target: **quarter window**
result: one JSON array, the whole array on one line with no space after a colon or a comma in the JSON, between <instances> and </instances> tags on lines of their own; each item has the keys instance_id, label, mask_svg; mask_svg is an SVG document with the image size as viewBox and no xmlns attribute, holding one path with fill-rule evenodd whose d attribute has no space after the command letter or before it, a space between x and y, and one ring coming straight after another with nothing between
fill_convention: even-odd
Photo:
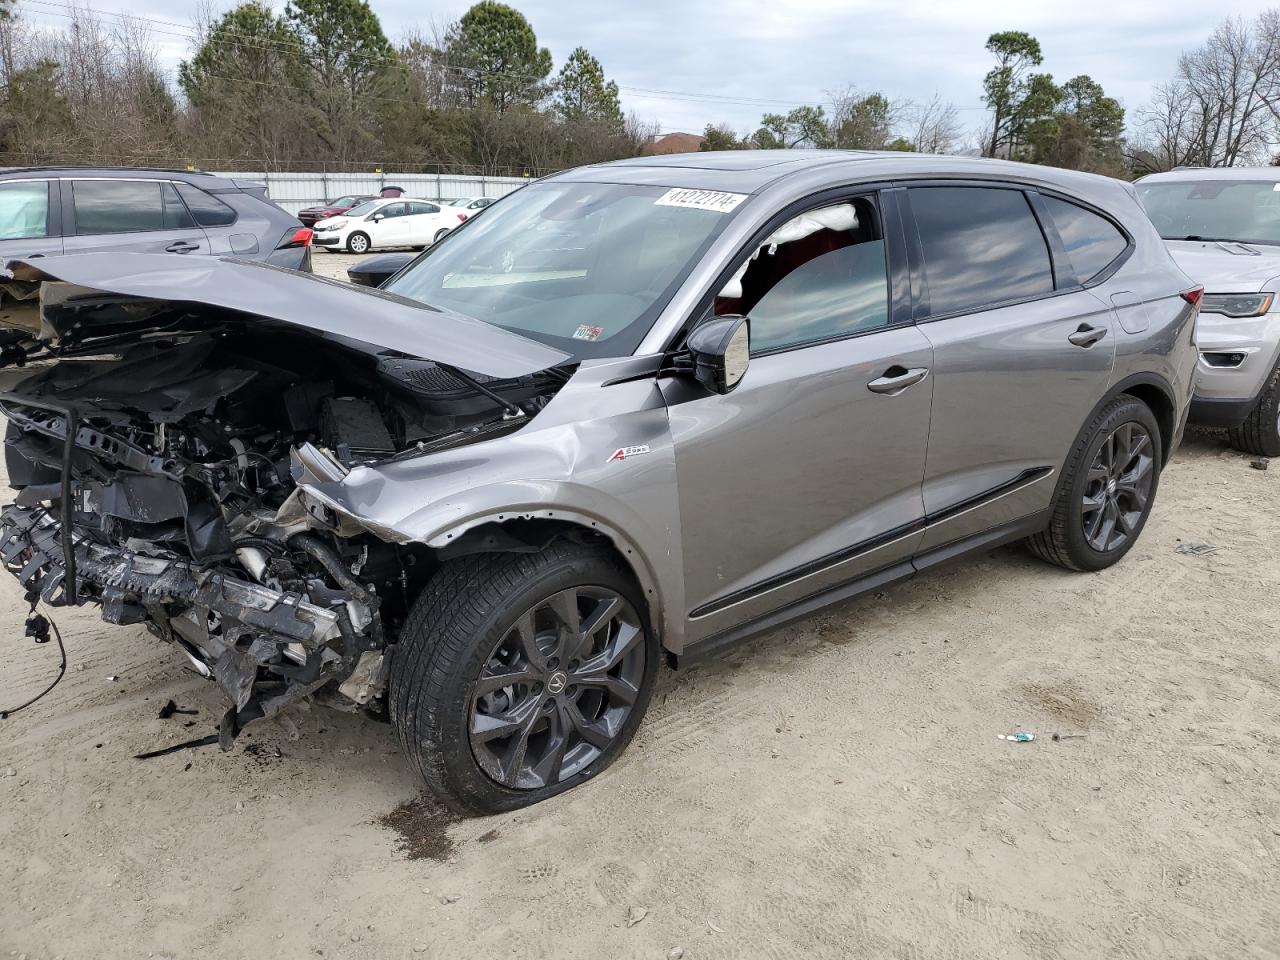
<instances>
[{"instance_id":1,"label":"quarter window","mask_svg":"<svg viewBox=\"0 0 1280 960\"><path fill-rule=\"evenodd\" d=\"M0 240L40 238L48 237L49 186L46 181L14 182L0 183Z\"/></svg>"},{"instance_id":2,"label":"quarter window","mask_svg":"<svg viewBox=\"0 0 1280 960\"><path fill-rule=\"evenodd\" d=\"M234 209L222 201L201 189L187 183L177 182L176 187L195 221L200 227L226 226L235 222L237 215Z\"/></svg>"},{"instance_id":3,"label":"quarter window","mask_svg":"<svg viewBox=\"0 0 1280 960\"><path fill-rule=\"evenodd\" d=\"M1040 227L1024 194L1019 190L972 187L919 187L910 189L910 201L922 244L931 314L936 316L961 312L988 305L1052 294L1054 286L1049 252Z\"/></svg>"},{"instance_id":4,"label":"quarter window","mask_svg":"<svg viewBox=\"0 0 1280 960\"><path fill-rule=\"evenodd\" d=\"M889 314L885 248L871 203L861 198L802 214L783 225L756 250L716 299L715 310L717 314L742 313L749 316L752 351L756 353L853 335L887 325Z\"/></svg>"},{"instance_id":5,"label":"quarter window","mask_svg":"<svg viewBox=\"0 0 1280 960\"><path fill-rule=\"evenodd\" d=\"M1071 202L1044 195L1043 201L1065 246L1072 265L1080 281L1086 283L1107 268L1128 247L1128 239L1109 220Z\"/></svg>"}]
</instances>

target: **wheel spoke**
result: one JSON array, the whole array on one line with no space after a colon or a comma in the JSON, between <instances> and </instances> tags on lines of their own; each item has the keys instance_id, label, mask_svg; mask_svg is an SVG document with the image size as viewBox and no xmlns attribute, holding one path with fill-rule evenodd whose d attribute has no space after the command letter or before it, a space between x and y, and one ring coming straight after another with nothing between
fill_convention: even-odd
<instances>
[{"instance_id":1,"label":"wheel spoke","mask_svg":"<svg viewBox=\"0 0 1280 960\"><path fill-rule=\"evenodd\" d=\"M549 746L545 754L532 768L532 772L540 779L543 784L549 786L559 781L564 757L568 743L569 724L561 708L551 714L549 718L551 725Z\"/></svg>"},{"instance_id":2,"label":"wheel spoke","mask_svg":"<svg viewBox=\"0 0 1280 960\"><path fill-rule=\"evenodd\" d=\"M536 640L536 629L533 609L523 614L512 627L512 631L519 643L521 651L526 661L538 672L545 672L546 668L545 658L538 646Z\"/></svg>"},{"instance_id":3,"label":"wheel spoke","mask_svg":"<svg viewBox=\"0 0 1280 960\"><path fill-rule=\"evenodd\" d=\"M536 712L538 697L532 697L532 704L522 703L511 709L499 714L485 714L478 711L473 712L471 724L471 739L477 743L487 743L492 740L509 737L518 732L528 719L530 714Z\"/></svg>"},{"instance_id":4,"label":"wheel spoke","mask_svg":"<svg viewBox=\"0 0 1280 960\"><path fill-rule=\"evenodd\" d=\"M612 740L612 735L601 721L588 722L583 716L576 703L566 703L563 709L572 728L584 741L601 750L606 749Z\"/></svg>"},{"instance_id":5,"label":"wheel spoke","mask_svg":"<svg viewBox=\"0 0 1280 960\"><path fill-rule=\"evenodd\" d=\"M534 708L520 725L507 748L502 766L504 779L507 784L514 786L518 782L520 773L525 763L530 734L538 719L538 712Z\"/></svg>"},{"instance_id":6,"label":"wheel spoke","mask_svg":"<svg viewBox=\"0 0 1280 960\"><path fill-rule=\"evenodd\" d=\"M1117 517L1119 527L1126 537L1130 537L1135 534L1141 511L1127 511L1119 510Z\"/></svg>"},{"instance_id":7,"label":"wheel spoke","mask_svg":"<svg viewBox=\"0 0 1280 960\"><path fill-rule=\"evenodd\" d=\"M594 672L574 675L573 682L579 686L602 687L609 693L611 705L623 704L628 705L633 704L638 696L638 690L628 682L622 679L603 672Z\"/></svg>"},{"instance_id":8,"label":"wheel spoke","mask_svg":"<svg viewBox=\"0 0 1280 960\"><path fill-rule=\"evenodd\" d=\"M620 597L612 596L598 602L585 621L581 622L582 645L578 653L579 656L589 656L593 649L592 639L603 628L622 610L623 602Z\"/></svg>"},{"instance_id":9,"label":"wheel spoke","mask_svg":"<svg viewBox=\"0 0 1280 960\"><path fill-rule=\"evenodd\" d=\"M483 696L493 693L506 687L529 682L539 679L539 675L527 665L509 666L503 664L491 665L487 666L481 676L476 682L475 691L476 696Z\"/></svg>"},{"instance_id":10,"label":"wheel spoke","mask_svg":"<svg viewBox=\"0 0 1280 960\"><path fill-rule=\"evenodd\" d=\"M579 641L581 630L580 612L578 606L578 594L576 589L570 588L555 595L548 602L548 606L554 614L560 625L557 633L556 656L563 660L575 653Z\"/></svg>"},{"instance_id":11,"label":"wheel spoke","mask_svg":"<svg viewBox=\"0 0 1280 960\"><path fill-rule=\"evenodd\" d=\"M1104 505L1106 501L1106 497L1105 492L1100 491L1096 494L1091 496L1087 494L1082 500L1082 510L1083 514L1088 515L1100 510Z\"/></svg>"}]
</instances>

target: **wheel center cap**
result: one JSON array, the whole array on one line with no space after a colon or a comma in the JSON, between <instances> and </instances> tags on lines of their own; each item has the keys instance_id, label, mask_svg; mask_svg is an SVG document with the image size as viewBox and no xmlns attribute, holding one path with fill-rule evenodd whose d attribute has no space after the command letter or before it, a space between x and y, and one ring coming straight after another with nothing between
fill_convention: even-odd
<instances>
[{"instance_id":1,"label":"wheel center cap","mask_svg":"<svg viewBox=\"0 0 1280 960\"><path fill-rule=\"evenodd\" d=\"M547 691L553 695L559 695L565 690L568 684L568 679L565 673L561 672L556 672L550 676L547 682Z\"/></svg>"},{"instance_id":2,"label":"wheel center cap","mask_svg":"<svg viewBox=\"0 0 1280 960\"><path fill-rule=\"evenodd\" d=\"M1107 486L1107 493L1112 496L1116 494L1118 487L1117 481L1113 478L1108 481Z\"/></svg>"}]
</instances>

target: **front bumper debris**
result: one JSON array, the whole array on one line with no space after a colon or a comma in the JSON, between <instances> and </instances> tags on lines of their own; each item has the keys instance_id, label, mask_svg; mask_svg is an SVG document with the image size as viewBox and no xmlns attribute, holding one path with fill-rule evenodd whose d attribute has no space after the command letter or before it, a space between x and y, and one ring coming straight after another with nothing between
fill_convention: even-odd
<instances>
[{"instance_id":1,"label":"front bumper debris","mask_svg":"<svg viewBox=\"0 0 1280 960\"><path fill-rule=\"evenodd\" d=\"M117 624L143 623L156 635L179 646L199 673L216 681L234 703L233 733L250 720L269 715L331 681L349 678L363 652L381 648L376 613L365 604L338 595L331 607L318 606L299 595L239 579L177 559L143 555L125 548L100 544L79 536L73 537L75 592L68 597L62 525L46 508L12 505L0 510L0 560L28 592L51 606L101 604L105 621Z\"/></svg>"}]
</instances>

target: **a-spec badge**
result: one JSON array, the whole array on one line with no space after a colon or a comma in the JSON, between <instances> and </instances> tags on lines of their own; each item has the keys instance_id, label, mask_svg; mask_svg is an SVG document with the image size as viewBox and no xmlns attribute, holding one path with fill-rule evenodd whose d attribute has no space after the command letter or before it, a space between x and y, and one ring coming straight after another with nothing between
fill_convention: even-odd
<instances>
[{"instance_id":1,"label":"a-spec badge","mask_svg":"<svg viewBox=\"0 0 1280 960\"><path fill-rule=\"evenodd\" d=\"M610 463L624 460L633 457L651 453L649 445L633 445L619 448L613 452L611 456L607 459L606 463Z\"/></svg>"}]
</instances>

